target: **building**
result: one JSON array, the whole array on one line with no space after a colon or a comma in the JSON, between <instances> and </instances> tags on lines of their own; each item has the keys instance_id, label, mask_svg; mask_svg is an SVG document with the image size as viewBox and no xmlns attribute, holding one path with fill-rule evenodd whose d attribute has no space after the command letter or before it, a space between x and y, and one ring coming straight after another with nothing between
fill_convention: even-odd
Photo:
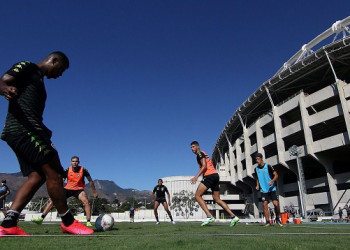
<instances>
[{"instance_id":1,"label":"building","mask_svg":"<svg viewBox=\"0 0 350 250\"><path fill-rule=\"evenodd\" d=\"M235 112L226 125L218 138L212 153L213 162L219 171L222 186L226 190L222 198L227 201L230 195L239 195L238 200L244 201L246 205L241 211L257 218L262 211L259 193L255 190L256 182L254 177L255 155L258 151L263 154L266 161L276 169L279 175L278 184L279 197L281 208L293 207L297 209L301 215L305 215L306 210L317 209L333 214L338 206L342 207L349 203L350 197L350 168L347 155L350 151L349 133L350 129L350 41L349 31L350 16L335 23L327 30L308 43L302 46L301 50L291 57L275 75L260 86Z\"/></svg>"}]
</instances>

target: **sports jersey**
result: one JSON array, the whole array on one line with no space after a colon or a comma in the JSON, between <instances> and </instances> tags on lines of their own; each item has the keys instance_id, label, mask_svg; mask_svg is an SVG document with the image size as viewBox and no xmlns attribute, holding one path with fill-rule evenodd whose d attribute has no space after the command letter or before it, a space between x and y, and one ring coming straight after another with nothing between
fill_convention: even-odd
<instances>
[{"instance_id":1,"label":"sports jersey","mask_svg":"<svg viewBox=\"0 0 350 250\"><path fill-rule=\"evenodd\" d=\"M67 179L67 183L64 188L70 190L83 190L85 187L85 182L84 178L86 177L90 177L90 175L88 171L82 166L79 166L79 170L77 172L73 171L73 167L71 165L70 167L66 169L65 174Z\"/></svg>"},{"instance_id":2,"label":"sports jersey","mask_svg":"<svg viewBox=\"0 0 350 250\"><path fill-rule=\"evenodd\" d=\"M4 128L2 132L1 138L6 141L6 137L10 135L17 135L30 132L35 132L46 138L51 139L52 133L43 123L43 113L47 96L42 75L37 65L31 62L26 61L24 62L20 62L12 66L12 68L5 73L14 77L16 79L12 85L16 87L18 91L18 95L9 102L8 111Z\"/></svg>"},{"instance_id":3,"label":"sports jersey","mask_svg":"<svg viewBox=\"0 0 350 250\"><path fill-rule=\"evenodd\" d=\"M163 198L165 198L165 193L169 191L168 190L166 186L162 185L158 185L154 187L153 192L154 193L156 194L156 199Z\"/></svg>"},{"instance_id":4,"label":"sports jersey","mask_svg":"<svg viewBox=\"0 0 350 250\"><path fill-rule=\"evenodd\" d=\"M276 191L276 186L275 181L270 187L268 183L272 180L274 176L273 177L274 168L266 163L265 163L263 167L259 166L255 168L255 172L259 181L259 183L261 190L262 193L267 193L272 191Z\"/></svg>"},{"instance_id":5,"label":"sports jersey","mask_svg":"<svg viewBox=\"0 0 350 250\"><path fill-rule=\"evenodd\" d=\"M6 194L9 189L6 184L3 183L1 187L0 188L0 196L4 195L5 194Z\"/></svg>"},{"instance_id":6,"label":"sports jersey","mask_svg":"<svg viewBox=\"0 0 350 250\"><path fill-rule=\"evenodd\" d=\"M203 172L203 176L205 176L217 173L217 172L211 160L208 156L204 151L201 151L196 154L197 156L197 162L200 168L202 167L201 163L201 159L205 158L206 164L206 170Z\"/></svg>"}]
</instances>

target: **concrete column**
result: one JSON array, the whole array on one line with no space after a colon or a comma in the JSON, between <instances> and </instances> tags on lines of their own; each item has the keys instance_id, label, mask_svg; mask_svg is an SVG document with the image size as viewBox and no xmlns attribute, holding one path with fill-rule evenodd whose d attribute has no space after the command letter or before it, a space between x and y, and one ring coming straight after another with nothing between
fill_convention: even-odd
<instances>
[{"instance_id":1,"label":"concrete column","mask_svg":"<svg viewBox=\"0 0 350 250\"><path fill-rule=\"evenodd\" d=\"M284 142L282 138L282 124L280 116L279 117L278 107L274 106L273 108L273 112L275 131L276 141L278 157L278 162L283 165L286 166L287 166L285 159L285 147Z\"/></svg>"},{"instance_id":2,"label":"concrete column","mask_svg":"<svg viewBox=\"0 0 350 250\"><path fill-rule=\"evenodd\" d=\"M245 149L244 152L246 161L246 165L247 175L248 176L252 178L253 178L253 166L251 160L250 151L251 143L249 138L248 131L246 127L243 128L244 144Z\"/></svg>"},{"instance_id":3,"label":"concrete column","mask_svg":"<svg viewBox=\"0 0 350 250\"><path fill-rule=\"evenodd\" d=\"M339 199L337 186L336 185L336 181L334 177L334 170L332 162L332 159L326 158L326 157L321 155L317 155L317 160L325 167L327 174L327 179L329 187L329 191L331 200L331 208L334 209L334 207L337 203Z\"/></svg>"},{"instance_id":4,"label":"concrete column","mask_svg":"<svg viewBox=\"0 0 350 250\"><path fill-rule=\"evenodd\" d=\"M305 99L306 97L303 91L299 96L299 106L301 114L301 118L304 134L305 141L306 145L307 153L311 155L314 155L313 145L314 141L313 140L312 133L311 129L309 125L309 116L305 102Z\"/></svg>"},{"instance_id":5,"label":"concrete column","mask_svg":"<svg viewBox=\"0 0 350 250\"><path fill-rule=\"evenodd\" d=\"M241 158L242 150L241 152L240 142L241 142L239 138L235 141L236 155L237 170L238 180L243 182L243 167L241 161L242 160Z\"/></svg>"},{"instance_id":6,"label":"concrete column","mask_svg":"<svg viewBox=\"0 0 350 250\"><path fill-rule=\"evenodd\" d=\"M343 114L345 121L347 129L348 135L350 134L350 119L349 108L347 104L347 101L345 97L345 93L344 88L347 84L347 83L341 80L337 79L336 81L336 85L338 90L340 100L342 109L343 110Z\"/></svg>"}]
</instances>

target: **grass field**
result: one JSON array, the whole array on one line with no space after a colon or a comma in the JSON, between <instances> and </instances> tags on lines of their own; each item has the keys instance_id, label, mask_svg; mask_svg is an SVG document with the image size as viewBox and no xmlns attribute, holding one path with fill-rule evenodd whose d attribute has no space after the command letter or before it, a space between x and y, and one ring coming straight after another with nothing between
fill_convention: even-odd
<instances>
[{"instance_id":1,"label":"grass field","mask_svg":"<svg viewBox=\"0 0 350 250\"><path fill-rule=\"evenodd\" d=\"M12 236L0 238L0 249L65 249L69 250L76 249L217 249L328 249L350 249L350 224L325 224L315 223L295 225L287 225L282 228L276 226L272 226L267 228L263 227L259 224L250 224L240 223L234 227L230 227L226 224L220 223L216 223L203 227L198 223L190 222L192 223L179 222L175 226L166 221L157 226L153 223L116 223L114 227L111 231L103 232L97 232L93 235L89 236L78 236L61 234L59 224L44 224L40 226L27 222L20 222L20 226L32 236L28 237L22 237Z\"/></svg>"}]
</instances>

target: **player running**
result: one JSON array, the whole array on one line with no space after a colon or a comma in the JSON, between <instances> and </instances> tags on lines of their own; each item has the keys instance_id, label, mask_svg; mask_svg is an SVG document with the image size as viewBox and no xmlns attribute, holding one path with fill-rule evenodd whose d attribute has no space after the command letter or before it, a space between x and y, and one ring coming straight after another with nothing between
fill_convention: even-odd
<instances>
[{"instance_id":1,"label":"player running","mask_svg":"<svg viewBox=\"0 0 350 250\"><path fill-rule=\"evenodd\" d=\"M197 162L200 169L196 176L191 179L191 183L195 184L199 177L199 176L203 175L203 179L199 185L196 192L195 197L197 201L206 214L207 218L200 226L204 226L215 221L215 219L212 215L207 207L206 203L202 197L205 192L210 188L212 190L212 194L213 200L223 208L229 214L231 218L230 225L231 227L236 225L239 220L239 218L231 211L226 203L220 199L219 176L211 160L205 152L200 150L199 144L196 140L191 143L191 149L193 153L197 155Z\"/></svg>"},{"instance_id":2,"label":"player running","mask_svg":"<svg viewBox=\"0 0 350 250\"><path fill-rule=\"evenodd\" d=\"M0 79L0 94L4 96L9 102L8 111L4 128L2 132L1 139L7 142L15 153L18 159L22 174L28 178L16 192L13 202L4 219L0 227L0 236L7 235L29 235L17 226L18 220L20 213L40 187L46 182L47 189L50 197L55 205L62 220L61 229L63 233L80 234L92 234L94 231L75 220L68 208L65 193L63 187L62 177L64 173L58 154L51 141L52 132L43 124L43 115L47 95L44 83L44 76L48 79L60 77L69 66L69 61L66 55L61 52L53 52L37 64L26 61L19 62L12 66Z\"/></svg>"},{"instance_id":3,"label":"player running","mask_svg":"<svg viewBox=\"0 0 350 250\"><path fill-rule=\"evenodd\" d=\"M168 204L165 197L165 193L167 193L169 203L169 207L171 204L170 199L170 195L166 186L163 185L163 181L162 179L158 179L158 185L154 187L152 195L152 202L156 202L154 204L154 214L156 218L156 225L158 225L160 224L157 210L160 204L162 204L170 219L171 219L171 223L175 225L176 224L173 220L171 213L168 207Z\"/></svg>"},{"instance_id":4,"label":"player running","mask_svg":"<svg viewBox=\"0 0 350 250\"><path fill-rule=\"evenodd\" d=\"M95 188L94 183L87 169L82 166L79 166L80 161L78 156L72 156L71 159L71 166L67 168L65 172L65 176L67 179L67 183L64 188L66 193L66 197L68 198L73 196L81 201L84 205L87 221L86 226L92 226L91 221L90 223L91 217L91 209L87 195L84 189L85 187L85 182L84 177L88 180L92 189L94 198L98 198L98 195ZM32 223L33 222L37 224L41 224L46 216L50 211L54 205L51 200L45 208L41 217L36 219L32 219Z\"/></svg>"}]
</instances>

